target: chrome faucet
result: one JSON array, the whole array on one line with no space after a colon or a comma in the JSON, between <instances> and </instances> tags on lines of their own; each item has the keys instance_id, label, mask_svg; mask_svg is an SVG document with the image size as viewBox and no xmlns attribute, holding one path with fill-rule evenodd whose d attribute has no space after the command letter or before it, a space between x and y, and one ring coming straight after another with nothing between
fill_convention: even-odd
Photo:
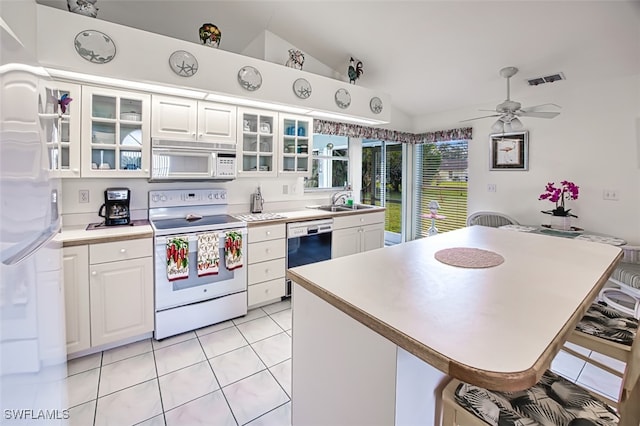
<instances>
[{"instance_id":1,"label":"chrome faucet","mask_svg":"<svg viewBox=\"0 0 640 426\"><path fill-rule=\"evenodd\" d=\"M346 204L346 200L349 195L349 193L345 191L339 191L335 193L334 193L331 198L331 204L333 205L337 205L340 199L344 199L342 203L340 204Z\"/></svg>"},{"instance_id":2,"label":"chrome faucet","mask_svg":"<svg viewBox=\"0 0 640 426\"><path fill-rule=\"evenodd\" d=\"M340 204L346 204L346 200L351 196L351 186L350 184L346 184L344 190L342 191L338 191L333 194L332 195L331 200L331 204L333 205L337 205L339 200L343 198L343 202Z\"/></svg>"}]
</instances>

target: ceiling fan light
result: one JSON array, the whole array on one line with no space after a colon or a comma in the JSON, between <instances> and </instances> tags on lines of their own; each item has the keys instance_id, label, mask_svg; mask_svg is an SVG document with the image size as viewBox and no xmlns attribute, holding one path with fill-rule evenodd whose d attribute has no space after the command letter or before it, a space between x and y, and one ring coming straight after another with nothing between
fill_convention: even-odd
<instances>
[{"instance_id":1,"label":"ceiling fan light","mask_svg":"<svg viewBox=\"0 0 640 426\"><path fill-rule=\"evenodd\" d=\"M516 117L514 117L511 121L510 123L512 130L520 130L524 127L522 122Z\"/></svg>"},{"instance_id":2,"label":"ceiling fan light","mask_svg":"<svg viewBox=\"0 0 640 426\"><path fill-rule=\"evenodd\" d=\"M491 129L495 132L504 132L504 122L500 119L498 119L491 127Z\"/></svg>"}]
</instances>

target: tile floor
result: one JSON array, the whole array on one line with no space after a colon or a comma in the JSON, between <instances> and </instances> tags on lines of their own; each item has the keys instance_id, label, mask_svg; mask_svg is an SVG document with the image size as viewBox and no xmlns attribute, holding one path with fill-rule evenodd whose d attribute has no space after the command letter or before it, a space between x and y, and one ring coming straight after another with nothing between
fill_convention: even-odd
<instances>
[{"instance_id":1,"label":"tile floor","mask_svg":"<svg viewBox=\"0 0 640 426\"><path fill-rule=\"evenodd\" d=\"M149 339L69 361L67 382L71 425L199 425L290 425L291 365L291 300L277 303L250 311L247 316L158 341Z\"/></svg>"},{"instance_id":2,"label":"tile floor","mask_svg":"<svg viewBox=\"0 0 640 426\"><path fill-rule=\"evenodd\" d=\"M551 370L573 382L596 393L606 396L614 400L618 400L618 394L621 385L622 379L608 372L598 368L564 351L560 351L552 363ZM603 364L619 372L624 373L625 363L598 353L594 352L573 344L567 343L568 347L584 355L597 360Z\"/></svg>"},{"instance_id":3,"label":"tile floor","mask_svg":"<svg viewBox=\"0 0 640 426\"><path fill-rule=\"evenodd\" d=\"M291 306L288 300L250 311L247 316L169 338L159 342L149 339L69 361L67 384L69 391L70 425L143 425L147 426L166 425L291 425ZM595 368L565 352L560 352L553 362L552 370L581 385L616 399L621 380L611 374ZM619 370L625 368L623 363L604 357L607 364ZM578 350L590 353L582 348L574 346ZM594 353L590 356L603 358L598 354Z\"/></svg>"}]
</instances>

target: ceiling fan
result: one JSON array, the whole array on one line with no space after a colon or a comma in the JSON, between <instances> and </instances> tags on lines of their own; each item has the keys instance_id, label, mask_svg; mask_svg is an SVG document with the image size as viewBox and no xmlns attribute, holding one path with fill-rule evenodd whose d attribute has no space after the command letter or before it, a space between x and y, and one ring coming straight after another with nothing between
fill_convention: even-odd
<instances>
[{"instance_id":1,"label":"ceiling fan","mask_svg":"<svg viewBox=\"0 0 640 426\"><path fill-rule=\"evenodd\" d=\"M507 79L507 99L498 105L495 110L479 110L482 111L490 111L495 112L495 114L472 118L461 121L463 122L492 117L499 117L496 122L492 125L491 129L497 132L503 133L523 129L523 124L518 117L527 117L551 119L559 115L559 112L555 112L539 111L540 108L551 105L560 108L560 106L552 103L543 104L525 108L522 108L520 103L510 99L510 79L518 72L518 68L514 67L505 67L500 70L500 75Z\"/></svg>"}]
</instances>

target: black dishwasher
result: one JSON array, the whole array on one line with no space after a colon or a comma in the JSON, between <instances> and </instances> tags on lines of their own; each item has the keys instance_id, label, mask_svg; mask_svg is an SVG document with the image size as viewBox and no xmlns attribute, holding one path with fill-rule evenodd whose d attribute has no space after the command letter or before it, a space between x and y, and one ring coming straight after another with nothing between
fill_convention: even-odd
<instances>
[{"instance_id":1,"label":"black dishwasher","mask_svg":"<svg viewBox=\"0 0 640 426\"><path fill-rule=\"evenodd\" d=\"M287 269L308 264L327 260L331 259L332 233L333 219L322 219L310 221L289 223L287 226ZM291 282L287 279L286 286L286 296L291 296Z\"/></svg>"}]
</instances>

